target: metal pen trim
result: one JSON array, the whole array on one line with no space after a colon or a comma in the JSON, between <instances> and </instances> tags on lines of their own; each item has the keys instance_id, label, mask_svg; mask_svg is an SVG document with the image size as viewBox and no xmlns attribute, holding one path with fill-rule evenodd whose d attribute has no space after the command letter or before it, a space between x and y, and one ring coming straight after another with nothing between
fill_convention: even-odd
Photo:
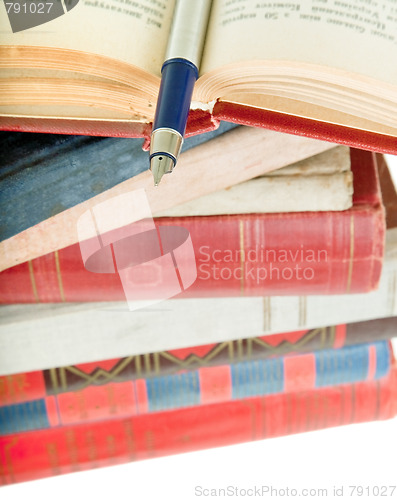
<instances>
[{"instance_id":1,"label":"metal pen trim","mask_svg":"<svg viewBox=\"0 0 397 500\"><path fill-rule=\"evenodd\" d=\"M150 155L149 159L151 160L153 156L160 155L168 156L174 159L175 164L180 154L183 142L183 138L181 134L173 129L167 128L163 128L158 128L153 131L151 135L150 151Z\"/></svg>"},{"instance_id":2,"label":"metal pen trim","mask_svg":"<svg viewBox=\"0 0 397 500\"><path fill-rule=\"evenodd\" d=\"M211 0L185 0L177 2L174 13L173 20L166 53L165 60L176 58L182 58L190 61L197 67L199 67L201 60L211 7ZM194 18L194 23L191 22Z\"/></svg>"}]
</instances>

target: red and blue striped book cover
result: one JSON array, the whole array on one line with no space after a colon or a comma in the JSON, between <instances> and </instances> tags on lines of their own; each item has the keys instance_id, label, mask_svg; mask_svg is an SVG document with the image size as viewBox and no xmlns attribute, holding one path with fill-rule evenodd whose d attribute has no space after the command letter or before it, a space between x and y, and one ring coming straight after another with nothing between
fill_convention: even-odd
<instances>
[{"instance_id":1,"label":"red and blue striped book cover","mask_svg":"<svg viewBox=\"0 0 397 500\"><path fill-rule=\"evenodd\" d=\"M239 362L216 366L208 366L189 371L184 370L173 374L111 382L98 386L90 386L79 390L60 393L0 407L0 434L5 435L20 432L94 421L131 416L250 398L282 393L290 393L364 381L377 380L387 375L390 369L392 358L391 348L387 340L309 353Z\"/></svg>"},{"instance_id":2,"label":"red and blue striped book cover","mask_svg":"<svg viewBox=\"0 0 397 500\"><path fill-rule=\"evenodd\" d=\"M173 411L165 411L148 414L64 426L29 432L21 432L0 437L0 484L4 485L62 474L145 459L228 445L351 424L393 418L397 413L397 372L395 364L391 371L380 379L302 391L235 400L222 403L202 405Z\"/></svg>"}]
</instances>

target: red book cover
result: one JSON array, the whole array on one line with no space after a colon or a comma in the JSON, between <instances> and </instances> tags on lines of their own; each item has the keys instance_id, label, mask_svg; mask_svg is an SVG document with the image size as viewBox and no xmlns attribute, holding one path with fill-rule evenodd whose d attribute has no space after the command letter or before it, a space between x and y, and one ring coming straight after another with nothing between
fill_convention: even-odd
<instances>
[{"instance_id":1,"label":"red book cover","mask_svg":"<svg viewBox=\"0 0 397 500\"><path fill-rule=\"evenodd\" d=\"M395 368L387 376L379 380L288 394L274 395L203 406L175 411L171 411L101 422L15 434L0 438L0 484L4 485L82 470L197 450L223 446L356 423L393 418L397 411L397 372Z\"/></svg>"},{"instance_id":2,"label":"red book cover","mask_svg":"<svg viewBox=\"0 0 397 500\"><path fill-rule=\"evenodd\" d=\"M354 189L353 208L344 211L258 214L167 218L157 219L156 225L159 229L174 226L183 227L189 232L195 254L197 278L192 285L177 296L182 298L224 296L336 294L367 292L376 288L380 277L384 249L385 227L385 214L381 199L375 154L351 149ZM123 288L118 274L103 274L90 272L85 269L78 244L3 271L0 275L0 303L125 300ZM160 274L153 275L153 268L142 269L141 265L137 276L131 270L130 279L153 287L153 293L161 295L165 278Z\"/></svg>"},{"instance_id":3,"label":"red book cover","mask_svg":"<svg viewBox=\"0 0 397 500\"><path fill-rule=\"evenodd\" d=\"M149 146L150 137L152 129L152 124L130 121L101 120L56 118L20 117L5 116L0 116L0 130L20 132L44 133L112 137L136 138L141 137L146 139L146 150ZM189 119L186 130L186 136L196 135L216 129L219 125L219 121L212 117L210 113L200 110L192 110L189 115Z\"/></svg>"},{"instance_id":4,"label":"red book cover","mask_svg":"<svg viewBox=\"0 0 397 500\"><path fill-rule=\"evenodd\" d=\"M218 101L215 105L213 111L214 117L218 120L232 122L243 125L271 129L280 132L309 137L320 140L328 141L346 145L355 148L387 154L397 154L397 142L396 137L390 135L372 132L351 127L338 125L332 123L319 121L294 115L289 115L274 111L246 106L239 104L228 102Z\"/></svg>"},{"instance_id":5,"label":"red book cover","mask_svg":"<svg viewBox=\"0 0 397 500\"><path fill-rule=\"evenodd\" d=\"M217 128L220 121L226 121L248 126L266 128L285 133L309 137L385 154L397 154L397 139L392 136L314 120L298 116L284 114L274 111L259 109L233 103L218 101L214 106L212 114L207 111L195 110L190 112L186 130L186 136L201 134ZM152 123L126 122L91 120L79 120L56 118L44 118L3 116L0 121L0 129L8 131L47 133L130 138L135 137L142 137L146 139L145 150L149 146Z\"/></svg>"}]
</instances>

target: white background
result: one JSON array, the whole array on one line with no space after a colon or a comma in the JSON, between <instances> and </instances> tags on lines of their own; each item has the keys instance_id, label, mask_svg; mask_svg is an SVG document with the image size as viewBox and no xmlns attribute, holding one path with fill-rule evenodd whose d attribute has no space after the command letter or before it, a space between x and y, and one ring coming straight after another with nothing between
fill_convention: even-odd
<instances>
[{"instance_id":1,"label":"white background","mask_svg":"<svg viewBox=\"0 0 397 500\"><path fill-rule=\"evenodd\" d=\"M199 498L365 498L397 498L397 418L387 421L353 425L251 443L132 463L124 465L65 475L1 488L0 500L34 499L41 500L112 500L116 498L123 500L154 500L158 499L187 500ZM240 495L214 495L216 489L230 487L238 487ZM397 186L397 157L388 157L388 161ZM273 492L253 497L255 486L261 491L262 486L274 487ZM378 491L373 486L396 486L391 497L392 488L382 491L388 495L377 495ZM351 486L364 486L363 495L352 494ZM303 489L311 490L304 496L300 495ZM317 488L326 489L326 492L315 492Z\"/></svg>"}]
</instances>

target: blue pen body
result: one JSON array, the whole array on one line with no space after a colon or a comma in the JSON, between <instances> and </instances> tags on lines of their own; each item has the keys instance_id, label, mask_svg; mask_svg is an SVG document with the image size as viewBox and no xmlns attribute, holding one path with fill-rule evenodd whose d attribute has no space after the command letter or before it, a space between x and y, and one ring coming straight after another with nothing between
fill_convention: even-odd
<instances>
[{"instance_id":1,"label":"blue pen body","mask_svg":"<svg viewBox=\"0 0 397 500\"><path fill-rule=\"evenodd\" d=\"M160 128L167 128L175 130L184 136L186 125L191 103L191 99L195 83L198 77L198 69L193 63L185 59L179 58L173 58L165 62L162 67L162 75L157 107L154 121L153 130Z\"/></svg>"}]
</instances>

